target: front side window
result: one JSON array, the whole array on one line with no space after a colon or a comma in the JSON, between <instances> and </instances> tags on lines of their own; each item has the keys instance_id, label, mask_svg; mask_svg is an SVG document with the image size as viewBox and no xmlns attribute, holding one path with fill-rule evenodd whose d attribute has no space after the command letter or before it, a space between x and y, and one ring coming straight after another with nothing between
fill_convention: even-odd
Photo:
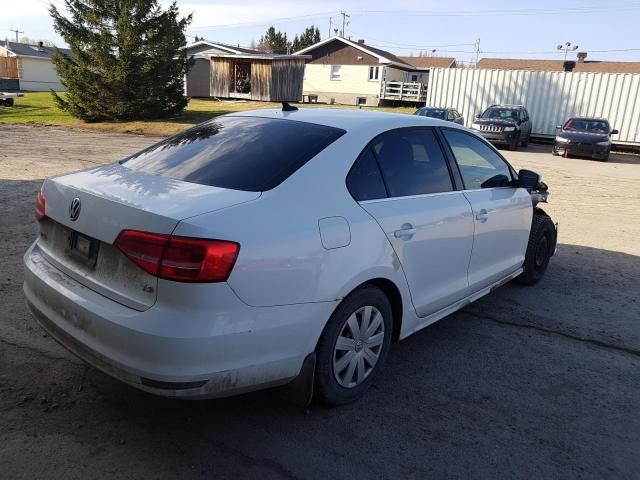
<instances>
[{"instance_id":1,"label":"front side window","mask_svg":"<svg viewBox=\"0 0 640 480\"><path fill-rule=\"evenodd\" d=\"M121 161L126 167L187 182L245 191L265 191L274 188L346 132L338 128L297 121L254 117L228 116L206 122L160 142Z\"/></svg>"},{"instance_id":2,"label":"front side window","mask_svg":"<svg viewBox=\"0 0 640 480\"><path fill-rule=\"evenodd\" d=\"M379 79L379 71L380 67L376 66L373 66L369 67L369 77L368 77L370 81L374 81Z\"/></svg>"},{"instance_id":3,"label":"front side window","mask_svg":"<svg viewBox=\"0 0 640 480\"><path fill-rule=\"evenodd\" d=\"M331 71L330 76L331 80L338 81L336 80L341 80L341 66L339 65L335 65L331 66Z\"/></svg>"},{"instance_id":4,"label":"front side window","mask_svg":"<svg viewBox=\"0 0 640 480\"><path fill-rule=\"evenodd\" d=\"M382 173L389 197L399 197L452 191L453 187L447 164L439 144L432 130L424 128L393 130L381 135L373 142L372 149Z\"/></svg>"},{"instance_id":5,"label":"front side window","mask_svg":"<svg viewBox=\"0 0 640 480\"><path fill-rule=\"evenodd\" d=\"M512 179L511 170L506 162L490 147L483 141L470 134L458 130L442 129L442 132L454 155L467 190L510 186Z\"/></svg>"}]
</instances>

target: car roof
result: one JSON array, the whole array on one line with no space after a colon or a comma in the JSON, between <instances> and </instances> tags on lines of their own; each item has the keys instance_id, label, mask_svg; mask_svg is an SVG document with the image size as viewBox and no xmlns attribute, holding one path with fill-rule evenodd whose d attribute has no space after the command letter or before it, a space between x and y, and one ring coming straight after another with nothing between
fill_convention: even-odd
<instances>
[{"instance_id":1,"label":"car roof","mask_svg":"<svg viewBox=\"0 0 640 480\"><path fill-rule=\"evenodd\" d=\"M505 108L518 109L522 109L526 108L522 105L514 104L493 104L495 105L491 105L488 107L486 108Z\"/></svg>"},{"instance_id":2,"label":"car roof","mask_svg":"<svg viewBox=\"0 0 640 480\"><path fill-rule=\"evenodd\" d=\"M226 116L240 116L285 119L312 123L339 128L349 131L364 128L382 131L398 128L416 126L445 126L451 128L451 123L429 117L424 117L408 114L384 112L358 109L330 108L300 108L294 111L284 111L280 109L263 109L231 113Z\"/></svg>"}]
</instances>

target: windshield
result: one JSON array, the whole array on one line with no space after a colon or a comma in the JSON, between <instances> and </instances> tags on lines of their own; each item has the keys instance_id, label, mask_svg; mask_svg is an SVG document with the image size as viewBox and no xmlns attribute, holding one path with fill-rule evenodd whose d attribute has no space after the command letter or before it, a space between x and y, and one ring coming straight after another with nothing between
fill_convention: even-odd
<instances>
[{"instance_id":1,"label":"windshield","mask_svg":"<svg viewBox=\"0 0 640 480\"><path fill-rule=\"evenodd\" d=\"M418 111L419 115L433 118L442 119L446 119L447 117L447 110L445 109L427 108L423 108Z\"/></svg>"},{"instance_id":2,"label":"windshield","mask_svg":"<svg viewBox=\"0 0 640 480\"><path fill-rule=\"evenodd\" d=\"M589 119L569 119L564 126L563 130L577 131L581 131L595 133L605 134L609 133L609 123L603 120Z\"/></svg>"},{"instance_id":3,"label":"windshield","mask_svg":"<svg viewBox=\"0 0 640 480\"><path fill-rule=\"evenodd\" d=\"M193 183L245 191L264 191L274 188L346 132L337 128L298 121L251 117L236 117L228 116L211 120L171 137L121 161L126 167Z\"/></svg>"},{"instance_id":4,"label":"windshield","mask_svg":"<svg viewBox=\"0 0 640 480\"><path fill-rule=\"evenodd\" d=\"M506 108L490 108L485 110L481 116L481 118L488 119L515 120L518 120L518 110L514 109Z\"/></svg>"}]
</instances>

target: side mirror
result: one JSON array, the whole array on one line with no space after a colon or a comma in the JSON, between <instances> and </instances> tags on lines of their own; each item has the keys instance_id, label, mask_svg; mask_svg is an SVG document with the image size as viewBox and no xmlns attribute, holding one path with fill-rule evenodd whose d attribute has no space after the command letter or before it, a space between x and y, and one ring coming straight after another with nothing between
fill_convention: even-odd
<instances>
[{"instance_id":1,"label":"side mirror","mask_svg":"<svg viewBox=\"0 0 640 480\"><path fill-rule=\"evenodd\" d=\"M612 129L610 133L612 135L617 134L620 132L616 129Z\"/></svg>"},{"instance_id":2,"label":"side mirror","mask_svg":"<svg viewBox=\"0 0 640 480\"><path fill-rule=\"evenodd\" d=\"M540 184L541 180L541 176L537 173L530 170L523 169L518 172L518 186L530 190L534 189Z\"/></svg>"},{"instance_id":3,"label":"side mirror","mask_svg":"<svg viewBox=\"0 0 640 480\"><path fill-rule=\"evenodd\" d=\"M477 113L476 113L474 117L476 119L477 119L481 118L481 114Z\"/></svg>"},{"instance_id":4,"label":"side mirror","mask_svg":"<svg viewBox=\"0 0 640 480\"><path fill-rule=\"evenodd\" d=\"M556 125L555 128L559 130L562 129L562 125Z\"/></svg>"}]
</instances>

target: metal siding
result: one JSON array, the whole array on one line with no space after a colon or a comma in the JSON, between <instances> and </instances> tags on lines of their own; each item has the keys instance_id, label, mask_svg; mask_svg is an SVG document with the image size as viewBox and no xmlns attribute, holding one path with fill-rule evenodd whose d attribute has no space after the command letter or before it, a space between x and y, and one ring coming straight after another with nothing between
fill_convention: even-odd
<instances>
[{"instance_id":1,"label":"metal siding","mask_svg":"<svg viewBox=\"0 0 640 480\"><path fill-rule=\"evenodd\" d=\"M640 107L638 99L640 92L640 74L577 72L540 72L517 70L462 69L438 69L431 69L429 88L427 92L426 105L457 108L464 116L466 126L473 122L474 115L481 112L490 104L507 103L524 104L530 112L534 135L552 136L556 134L555 126L574 115L603 117L608 119L613 128L617 128L621 133L613 138L617 143L640 143Z\"/></svg>"}]
</instances>

